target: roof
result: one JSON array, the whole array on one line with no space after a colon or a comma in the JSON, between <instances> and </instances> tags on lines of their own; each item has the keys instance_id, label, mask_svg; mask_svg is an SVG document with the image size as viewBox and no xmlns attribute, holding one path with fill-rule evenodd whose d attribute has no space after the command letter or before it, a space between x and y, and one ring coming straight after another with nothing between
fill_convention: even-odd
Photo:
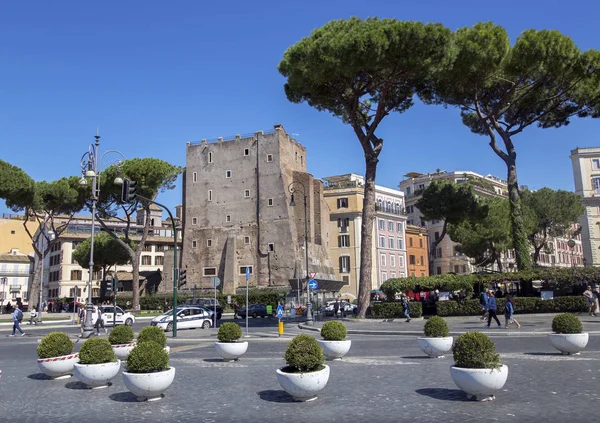
<instances>
[{"instance_id":1,"label":"roof","mask_svg":"<svg viewBox=\"0 0 600 423\"><path fill-rule=\"evenodd\" d=\"M343 287L347 285L344 281L332 280L328 279L314 278L314 279L318 284L318 292L339 292ZM293 291L302 290L306 289L305 279L289 279L290 286Z\"/></svg>"},{"instance_id":2,"label":"roof","mask_svg":"<svg viewBox=\"0 0 600 423\"><path fill-rule=\"evenodd\" d=\"M25 263L29 263L34 261L33 258L27 255L23 254L17 254L19 255L11 254L7 254L9 253L5 254L0 254L0 262Z\"/></svg>"}]
</instances>

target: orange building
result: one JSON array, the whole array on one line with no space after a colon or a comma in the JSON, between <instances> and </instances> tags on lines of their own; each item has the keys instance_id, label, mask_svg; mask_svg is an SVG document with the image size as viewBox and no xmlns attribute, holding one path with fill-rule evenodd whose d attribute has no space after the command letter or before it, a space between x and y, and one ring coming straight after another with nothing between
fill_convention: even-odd
<instances>
[{"instance_id":1,"label":"orange building","mask_svg":"<svg viewBox=\"0 0 600 423\"><path fill-rule=\"evenodd\" d=\"M414 225L406 225L407 250L408 272L408 276L422 277L429 276L428 237L426 228L422 228Z\"/></svg>"}]
</instances>

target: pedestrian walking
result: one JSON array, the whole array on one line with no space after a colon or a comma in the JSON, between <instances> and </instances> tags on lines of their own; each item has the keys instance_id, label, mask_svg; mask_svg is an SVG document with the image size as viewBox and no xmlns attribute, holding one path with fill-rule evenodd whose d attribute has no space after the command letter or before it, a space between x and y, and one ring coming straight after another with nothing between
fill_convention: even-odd
<instances>
[{"instance_id":1,"label":"pedestrian walking","mask_svg":"<svg viewBox=\"0 0 600 423\"><path fill-rule=\"evenodd\" d=\"M486 288L485 289L480 295L480 305L481 303L483 313L480 319L480 322L483 323L487 320L488 316L488 309L487 307L489 295L489 290L490 289Z\"/></svg>"},{"instance_id":2,"label":"pedestrian walking","mask_svg":"<svg viewBox=\"0 0 600 423\"><path fill-rule=\"evenodd\" d=\"M338 315L338 312L340 307L340 303L336 300L333 305L334 311L334 315L337 319Z\"/></svg>"},{"instance_id":3,"label":"pedestrian walking","mask_svg":"<svg viewBox=\"0 0 600 423\"><path fill-rule=\"evenodd\" d=\"M487 328L490 328L490 325L492 318L497 322L498 328L502 327L500 322L496 314L497 309L497 305L494 292L490 290L489 294L487 306L488 315L487 324Z\"/></svg>"},{"instance_id":4,"label":"pedestrian walking","mask_svg":"<svg viewBox=\"0 0 600 423\"><path fill-rule=\"evenodd\" d=\"M85 326L86 314L86 308L83 306L82 306L79 313L80 325L81 336L83 336L84 326Z\"/></svg>"},{"instance_id":5,"label":"pedestrian walking","mask_svg":"<svg viewBox=\"0 0 600 423\"><path fill-rule=\"evenodd\" d=\"M37 316L36 308L34 307L32 307L32 308L29 314L30 314L30 319L28 323L30 325L36 324L35 320Z\"/></svg>"},{"instance_id":6,"label":"pedestrian walking","mask_svg":"<svg viewBox=\"0 0 600 423\"><path fill-rule=\"evenodd\" d=\"M100 333L99 332L101 326L107 334L107 330L105 327L104 322L102 316L102 311L100 307L96 307L95 310L96 314L95 319L95 324L94 326L96 330L96 334L98 337Z\"/></svg>"},{"instance_id":7,"label":"pedestrian walking","mask_svg":"<svg viewBox=\"0 0 600 423\"><path fill-rule=\"evenodd\" d=\"M401 301L404 308L404 314L406 318L406 322L410 322L411 320L411 318L409 312L409 305L407 297L404 295L401 296Z\"/></svg>"},{"instance_id":8,"label":"pedestrian walking","mask_svg":"<svg viewBox=\"0 0 600 423\"><path fill-rule=\"evenodd\" d=\"M163 313L169 312L168 311L169 309L167 301L165 299L163 307Z\"/></svg>"},{"instance_id":9,"label":"pedestrian walking","mask_svg":"<svg viewBox=\"0 0 600 423\"><path fill-rule=\"evenodd\" d=\"M587 286L586 290L583 294L586 298L590 316L596 316L595 311L595 304L593 292L591 286Z\"/></svg>"},{"instance_id":10,"label":"pedestrian walking","mask_svg":"<svg viewBox=\"0 0 600 423\"><path fill-rule=\"evenodd\" d=\"M517 328L520 328L521 325L519 323L513 316L515 307L514 306L514 301L510 295L508 295L504 298L506 298L505 307L505 329L507 329L509 323L513 323L517 325Z\"/></svg>"},{"instance_id":11,"label":"pedestrian walking","mask_svg":"<svg viewBox=\"0 0 600 423\"><path fill-rule=\"evenodd\" d=\"M13 322L12 334L8 336L13 337L15 336L15 331L18 330L21 334L21 336L25 336L25 332L21 329L20 325L23 319L23 314L18 305L17 305L14 310L12 318Z\"/></svg>"},{"instance_id":12,"label":"pedestrian walking","mask_svg":"<svg viewBox=\"0 0 600 423\"><path fill-rule=\"evenodd\" d=\"M237 303L235 302L234 301L233 307L234 313L233 318L234 320L238 318L237 317L239 312L239 307Z\"/></svg>"},{"instance_id":13,"label":"pedestrian walking","mask_svg":"<svg viewBox=\"0 0 600 423\"><path fill-rule=\"evenodd\" d=\"M599 308L600 306L600 286L596 286L596 289L593 294L594 296L594 311L596 312L600 312Z\"/></svg>"}]
</instances>

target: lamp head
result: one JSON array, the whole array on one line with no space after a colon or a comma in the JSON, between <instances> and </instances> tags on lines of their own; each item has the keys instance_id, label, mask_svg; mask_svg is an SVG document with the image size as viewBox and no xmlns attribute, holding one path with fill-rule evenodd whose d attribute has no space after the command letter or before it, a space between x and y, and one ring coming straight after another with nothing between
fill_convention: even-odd
<instances>
[{"instance_id":1,"label":"lamp head","mask_svg":"<svg viewBox=\"0 0 600 423\"><path fill-rule=\"evenodd\" d=\"M85 177L82 175L79 181L79 185L82 186L87 186L88 184L88 183Z\"/></svg>"},{"instance_id":2,"label":"lamp head","mask_svg":"<svg viewBox=\"0 0 600 423\"><path fill-rule=\"evenodd\" d=\"M92 178L96 176L96 174L93 169L89 168L85 173L85 177Z\"/></svg>"},{"instance_id":3,"label":"lamp head","mask_svg":"<svg viewBox=\"0 0 600 423\"><path fill-rule=\"evenodd\" d=\"M294 195L295 194L291 194L290 206L295 206Z\"/></svg>"},{"instance_id":4,"label":"lamp head","mask_svg":"<svg viewBox=\"0 0 600 423\"><path fill-rule=\"evenodd\" d=\"M116 185L120 185L119 186L123 185L123 179L119 176L118 176L114 179L113 183Z\"/></svg>"}]
</instances>

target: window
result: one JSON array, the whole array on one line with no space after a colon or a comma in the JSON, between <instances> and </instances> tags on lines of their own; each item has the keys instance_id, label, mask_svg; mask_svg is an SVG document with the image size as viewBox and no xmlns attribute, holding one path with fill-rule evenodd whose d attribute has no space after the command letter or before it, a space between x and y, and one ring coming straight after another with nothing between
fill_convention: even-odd
<instances>
[{"instance_id":1,"label":"window","mask_svg":"<svg viewBox=\"0 0 600 423\"><path fill-rule=\"evenodd\" d=\"M390 221L388 221L388 231L390 231L390 232L394 230L394 222Z\"/></svg>"},{"instance_id":2,"label":"window","mask_svg":"<svg viewBox=\"0 0 600 423\"><path fill-rule=\"evenodd\" d=\"M404 242L403 238L397 238L397 248L400 249L404 249Z\"/></svg>"},{"instance_id":3,"label":"window","mask_svg":"<svg viewBox=\"0 0 600 423\"><path fill-rule=\"evenodd\" d=\"M197 242L196 240L192 240L192 247L193 249L197 248Z\"/></svg>"},{"instance_id":4,"label":"window","mask_svg":"<svg viewBox=\"0 0 600 423\"><path fill-rule=\"evenodd\" d=\"M387 279L387 272L382 272L382 280L384 283Z\"/></svg>"},{"instance_id":5,"label":"window","mask_svg":"<svg viewBox=\"0 0 600 423\"><path fill-rule=\"evenodd\" d=\"M272 162L273 160L273 155L271 154L267 154L267 162Z\"/></svg>"},{"instance_id":6,"label":"window","mask_svg":"<svg viewBox=\"0 0 600 423\"><path fill-rule=\"evenodd\" d=\"M422 277L426 276L424 275L426 274L422 271L420 275Z\"/></svg>"},{"instance_id":7,"label":"window","mask_svg":"<svg viewBox=\"0 0 600 423\"><path fill-rule=\"evenodd\" d=\"M413 247L413 238L409 238L409 246L412 247Z\"/></svg>"},{"instance_id":8,"label":"window","mask_svg":"<svg viewBox=\"0 0 600 423\"><path fill-rule=\"evenodd\" d=\"M192 176L193 176L192 178L194 183L197 182L197 172L193 172Z\"/></svg>"},{"instance_id":9,"label":"window","mask_svg":"<svg viewBox=\"0 0 600 423\"><path fill-rule=\"evenodd\" d=\"M411 265L415 265L416 263L415 255L410 255L409 258L409 264Z\"/></svg>"},{"instance_id":10,"label":"window","mask_svg":"<svg viewBox=\"0 0 600 423\"><path fill-rule=\"evenodd\" d=\"M397 224L397 232L398 232L402 233L403 231L403 223L399 222Z\"/></svg>"},{"instance_id":11,"label":"window","mask_svg":"<svg viewBox=\"0 0 600 423\"><path fill-rule=\"evenodd\" d=\"M390 267L395 267L395 255L391 254L390 255Z\"/></svg>"},{"instance_id":12,"label":"window","mask_svg":"<svg viewBox=\"0 0 600 423\"><path fill-rule=\"evenodd\" d=\"M273 198L269 198L268 201L268 206L273 206Z\"/></svg>"},{"instance_id":13,"label":"window","mask_svg":"<svg viewBox=\"0 0 600 423\"><path fill-rule=\"evenodd\" d=\"M16 231L15 230L11 230L11 235L17 234L16 233Z\"/></svg>"},{"instance_id":14,"label":"window","mask_svg":"<svg viewBox=\"0 0 600 423\"><path fill-rule=\"evenodd\" d=\"M399 255L398 258L398 266L402 268L404 267L404 260L403 256Z\"/></svg>"},{"instance_id":15,"label":"window","mask_svg":"<svg viewBox=\"0 0 600 423\"><path fill-rule=\"evenodd\" d=\"M145 244L143 247L143 251L147 252L151 252L152 250L152 245L150 244Z\"/></svg>"},{"instance_id":16,"label":"window","mask_svg":"<svg viewBox=\"0 0 600 423\"><path fill-rule=\"evenodd\" d=\"M421 254L420 259L420 264L421 266L424 265L424 258Z\"/></svg>"},{"instance_id":17,"label":"window","mask_svg":"<svg viewBox=\"0 0 600 423\"><path fill-rule=\"evenodd\" d=\"M268 252L274 252L274 243L268 243Z\"/></svg>"},{"instance_id":18,"label":"window","mask_svg":"<svg viewBox=\"0 0 600 423\"><path fill-rule=\"evenodd\" d=\"M437 267L437 271L435 272L439 275L440 274L442 274L441 267Z\"/></svg>"},{"instance_id":19,"label":"window","mask_svg":"<svg viewBox=\"0 0 600 423\"><path fill-rule=\"evenodd\" d=\"M213 163L213 154L214 153L210 152L208 154L208 163Z\"/></svg>"},{"instance_id":20,"label":"window","mask_svg":"<svg viewBox=\"0 0 600 423\"><path fill-rule=\"evenodd\" d=\"M208 190L207 200L210 201L212 201L213 200L212 191L213 190Z\"/></svg>"},{"instance_id":21,"label":"window","mask_svg":"<svg viewBox=\"0 0 600 423\"><path fill-rule=\"evenodd\" d=\"M149 255L142 255L141 259L141 265L151 265L151 256Z\"/></svg>"},{"instance_id":22,"label":"window","mask_svg":"<svg viewBox=\"0 0 600 423\"><path fill-rule=\"evenodd\" d=\"M245 190L244 192L244 196L245 198L249 198L250 196L250 190Z\"/></svg>"},{"instance_id":23,"label":"window","mask_svg":"<svg viewBox=\"0 0 600 423\"><path fill-rule=\"evenodd\" d=\"M249 236L245 236L244 239L244 244L249 245L250 243L250 238Z\"/></svg>"},{"instance_id":24,"label":"window","mask_svg":"<svg viewBox=\"0 0 600 423\"><path fill-rule=\"evenodd\" d=\"M421 237L419 240L419 247L422 248L423 248L423 241Z\"/></svg>"},{"instance_id":25,"label":"window","mask_svg":"<svg viewBox=\"0 0 600 423\"><path fill-rule=\"evenodd\" d=\"M338 227L340 227L344 228L349 226L349 218L338 218Z\"/></svg>"},{"instance_id":26,"label":"window","mask_svg":"<svg viewBox=\"0 0 600 423\"><path fill-rule=\"evenodd\" d=\"M208 239L206 240L207 242L207 247L212 247L212 239Z\"/></svg>"},{"instance_id":27,"label":"window","mask_svg":"<svg viewBox=\"0 0 600 423\"><path fill-rule=\"evenodd\" d=\"M437 258L442 258L442 251L441 247L438 247L436 251L436 254Z\"/></svg>"},{"instance_id":28,"label":"window","mask_svg":"<svg viewBox=\"0 0 600 423\"><path fill-rule=\"evenodd\" d=\"M248 267L249 269L249 273L252 274L253 274L253 266L249 265L250 266L241 266L239 268L239 274L241 275L245 275L246 273L246 268Z\"/></svg>"},{"instance_id":29,"label":"window","mask_svg":"<svg viewBox=\"0 0 600 423\"><path fill-rule=\"evenodd\" d=\"M395 248L395 242L394 238L390 237L389 240L389 245L388 245L391 249Z\"/></svg>"},{"instance_id":30,"label":"window","mask_svg":"<svg viewBox=\"0 0 600 423\"><path fill-rule=\"evenodd\" d=\"M349 273L350 271L350 256L340 256L339 260L340 264L340 272L343 273Z\"/></svg>"},{"instance_id":31,"label":"window","mask_svg":"<svg viewBox=\"0 0 600 423\"><path fill-rule=\"evenodd\" d=\"M216 276L217 272L215 267L205 267L207 268L203 268L203 276Z\"/></svg>"},{"instance_id":32,"label":"window","mask_svg":"<svg viewBox=\"0 0 600 423\"><path fill-rule=\"evenodd\" d=\"M454 273L460 273L460 266L458 265L454 265Z\"/></svg>"},{"instance_id":33,"label":"window","mask_svg":"<svg viewBox=\"0 0 600 423\"><path fill-rule=\"evenodd\" d=\"M390 277L393 279L396 278L396 273L394 272L392 272Z\"/></svg>"},{"instance_id":34,"label":"window","mask_svg":"<svg viewBox=\"0 0 600 423\"><path fill-rule=\"evenodd\" d=\"M192 225L197 225L197 219L198 218L194 217L192 219Z\"/></svg>"},{"instance_id":35,"label":"window","mask_svg":"<svg viewBox=\"0 0 600 423\"><path fill-rule=\"evenodd\" d=\"M600 159L592 159L592 167L595 171L596 170L600 169Z\"/></svg>"},{"instance_id":36,"label":"window","mask_svg":"<svg viewBox=\"0 0 600 423\"><path fill-rule=\"evenodd\" d=\"M231 215L226 215L226 222L231 222Z\"/></svg>"},{"instance_id":37,"label":"window","mask_svg":"<svg viewBox=\"0 0 600 423\"><path fill-rule=\"evenodd\" d=\"M386 265L386 255L384 254L383 253L380 257L380 262L382 267L385 267Z\"/></svg>"},{"instance_id":38,"label":"window","mask_svg":"<svg viewBox=\"0 0 600 423\"><path fill-rule=\"evenodd\" d=\"M348 198L338 198L337 201L337 207L338 209L343 208L347 208L348 206Z\"/></svg>"},{"instance_id":39,"label":"window","mask_svg":"<svg viewBox=\"0 0 600 423\"><path fill-rule=\"evenodd\" d=\"M342 281L343 281L345 285L349 285L349 276L342 276Z\"/></svg>"},{"instance_id":40,"label":"window","mask_svg":"<svg viewBox=\"0 0 600 423\"><path fill-rule=\"evenodd\" d=\"M384 230L385 228L385 221L380 219L379 221L378 219L378 226L379 230Z\"/></svg>"},{"instance_id":41,"label":"window","mask_svg":"<svg viewBox=\"0 0 600 423\"><path fill-rule=\"evenodd\" d=\"M385 248L385 238L384 236L380 236L380 247Z\"/></svg>"},{"instance_id":42,"label":"window","mask_svg":"<svg viewBox=\"0 0 600 423\"><path fill-rule=\"evenodd\" d=\"M164 264L164 256L155 256L154 261L155 263L153 264L161 266Z\"/></svg>"},{"instance_id":43,"label":"window","mask_svg":"<svg viewBox=\"0 0 600 423\"><path fill-rule=\"evenodd\" d=\"M434 235L435 240L437 241L440 237L440 234L437 230Z\"/></svg>"},{"instance_id":44,"label":"window","mask_svg":"<svg viewBox=\"0 0 600 423\"><path fill-rule=\"evenodd\" d=\"M161 245L156 245L155 247L155 251L158 252L164 252L165 250L165 245L159 244Z\"/></svg>"},{"instance_id":45,"label":"window","mask_svg":"<svg viewBox=\"0 0 600 423\"><path fill-rule=\"evenodd\" d=\"M411 187L407 187L406 190L406 194L407 196L411 194Z\"/></svg>"},{"instance_id":46,"label":"window","mask_svg":"<svg viewBox=\"0 0 600 423\"><path fill-rule=\"evenodd\" d=\"M72 270L71 273L71 280L79 281L82 280L82 271L80 270Z\"/></svg>"},{"instance_id":47,"label":"window","mask_svg":"<svg viewBox=\"0 0 600 423\"><path fill-rule=\"evenodd\" d=\"M232 175L232 171L230 170L226 170L226 178L231 178Z\"/></svg>"},{"instance_id":48,"label":"window","mask_svg":"<svg viewBox=\"0 0 600 423\"><path fill-rule=\"evenodd\" d=\"M248 156L249 154L249 149L247 148L245 149L244 150L244 156Z\"/></svg>"},{"instance_id":49,"label":"window","mask_svg":"<svg viewBox=\"0 0 600 423\"><path fill-rule=\"evenodd\" d=\"M345 247L350 247L350 236L348 235L342 235L338 236L338 246L342 248Z\"/></svg>"}]
</instances>

